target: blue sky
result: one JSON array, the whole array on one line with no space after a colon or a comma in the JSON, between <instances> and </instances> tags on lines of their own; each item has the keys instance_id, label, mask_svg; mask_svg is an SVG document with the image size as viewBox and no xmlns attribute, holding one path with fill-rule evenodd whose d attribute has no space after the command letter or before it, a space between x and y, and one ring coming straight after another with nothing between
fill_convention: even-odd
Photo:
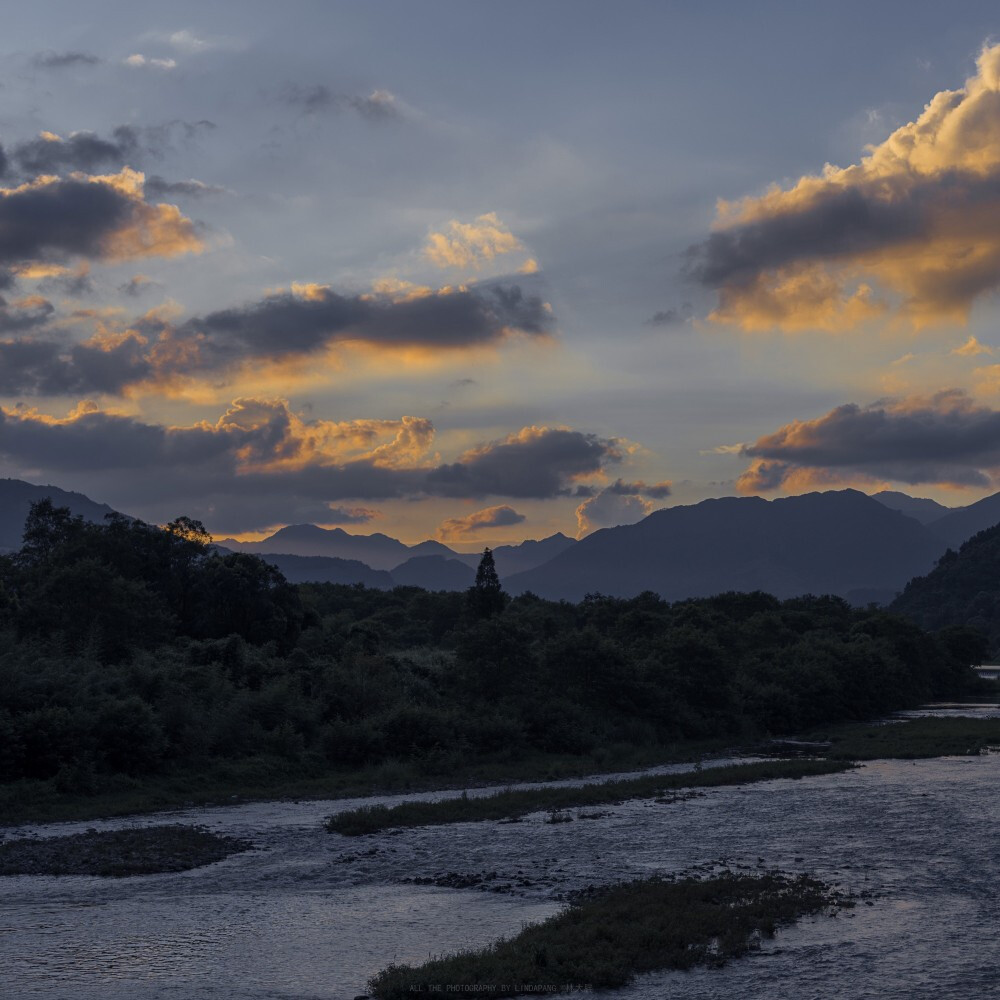
<instances>
[{"instance_id":1,"label":"blue sky","mask_svg":"<svg viewBox=\"0 0 1000 1000\"><path fill-rule=\"evenodd\" d=\"M1000 459L995 288L1000 279L991 241L1000 114L992 102L995 7L985 4L721 4L463 3L117 4L33 4L5 27L0 76L0 139L6 158L0 244L6 284L0 316L0 453L4 474L76 489L150 520L200 516L215 534L258 534L285 523L312 521L418 540L435 534L462 548L633 521L655 507L741 491L773 495L827 487L896 488L958 504L995 491ZM943 92L959 92L939 122L920 124L925 107Z\"/></svg>"}]
</instances>

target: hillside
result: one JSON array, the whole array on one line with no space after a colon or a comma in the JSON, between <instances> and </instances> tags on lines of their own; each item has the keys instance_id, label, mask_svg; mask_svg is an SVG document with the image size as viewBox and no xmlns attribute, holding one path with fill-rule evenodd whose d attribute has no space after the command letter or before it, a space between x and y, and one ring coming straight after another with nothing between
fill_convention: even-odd
<instances>
[{"instance_id":1,"label":"hillside","mask_svg":"<svg viewBox=\"0 0 1000 1000\"><path fill-rule=\"evenodd\" d=\"M757 497L715 499L657 511L636 524L597 531L539 568L509 577L504 584L511 593L530 591L545 598L577 600L592 592L629 597L650 589L668 600L705 596L729 590L750 591L761 590L784 598L807 593L846 596L863 589L866 602L874 592L889 600L913 576L928 572L943 549L940 541L916 521L859 492L846 489L767 501Z\"/></svg>"},{"instance_id":2,"label":"hillside","mask_svg":"<svg viewBox=\"0 0 1000 1000\"><path fill-rule=\"evenodd\" d=\"M21 547L24 524L32 503L49 497L55 506L69 508L72 513L94 523L102 523L106 514L115 513L110 506L93 501L83 494L67 491L51 485L37 485L15 479L1 479L0 484L0 551L13 551Z\"/></svg>"},{"instance_id":3,"label":"hillside","mask_svg":"<svg viewBox=\"0 0 1000 1000\"><path fill-rule=\"evenodd\" d=\"M929 529L944 541L947 546L957 548L978 533L1000 523L1000 493L996 493L968 506L954 511L933 522Z\"/></svg>"},{"instance_id":4,"label":"hillside","mask_svg":"<svg viewBox=\"0 0 1000 1000\"><path fill-rule=\"evenodd\" d=\"M925 498L916 498L904 493L896 491L882 491L871 495L871 498L883 504L891 509L899 511L925 525L939 520L944 516L966 508L949 508L933 500Z\"/></svg>"},{"instance_id":5,"label":"hillside","mask_svg":"<svg viewBox=\"0 0 1000 1000\"><path fill-rule=\"evenodd\" d=\"M988 636L992 656L1000 655L1000 524L977 534L962 545L958 552L949 550L929 574L911 580L902 593L890 606L890 611L906 616L925 629L936 630L949 625L965 625L977 628Z\"/></svg>"}]
</instances>

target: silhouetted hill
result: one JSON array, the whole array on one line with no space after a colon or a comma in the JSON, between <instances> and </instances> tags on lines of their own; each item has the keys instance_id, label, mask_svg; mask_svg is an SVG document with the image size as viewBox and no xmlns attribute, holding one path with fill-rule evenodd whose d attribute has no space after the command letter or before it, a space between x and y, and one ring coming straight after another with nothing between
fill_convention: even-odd
<instances>
[{"instance_id":1,"label":"silhouetted hill","mask_svg":"<svg viewBox=\"0 0 1000 1000\"><path fill-rule=\"evenodd\" d=\"M265 553L260 556L266 562L274 566L292 583L303 583L307 582L322 583L351 584L359 583L374 589L387 590L395 586L393 578L387 571L373 569L361 561L334 557Z\"/></svg>"},{"instance_id":2,"label":"silhouetted hill","mask_svg":"<svg viewBox=\"0 0 1000 1000\"><path fill-rule=\"evenodd\" d=\"M475 570L465 563L455 559L447 559L441 555L415 556L393 569L391 575L396 585L415 586L431 591L455 591L468 589L475 581Z\"/></svg>"},{"instance_id":3,"label":"silhouetted hill","mask_svg":"<svg viewBox=\"0 0 1000 1000\"><path fill-rule=\"evenodd\" d=\"M218 543L233 550L262 554L267 553L306 556L322 556L359 560L374 569L390 570L415 555L439 555L453 557L457 554L437 541L427 541L411 547L382 533L363 535L350 534L341 528L325 529L312 524L300 524L285 527L259 542L243 543L225 538Z\"/></svg>"},{"instance_id":4,"label":"silhouetted hill","mask_svg":"<svg viewBox=\"0 0 1000 1000\"><path fill-rule=\"evenodd\" d=\"M92 522L103 523L105 515L114 512L110 506L93 501L82 494L68 491L49 485L37 485L15 479L1 479L0 484L0 551L12 551L20 548L24 529L24 524L32 503L49 497L55 506L69 508L72 513Z\"/></svg>"},{"instance_id":5,"label":"silhouetted hill","mask_svg":"<svg viewBox=\"0 0 1000 1000\"><path fill-rule=\"evenodd\" d=\"M899 511L925 525L938 520L948 514L966 508L949 508L930 499L912 497L904 493L896 491L883 491L871 495L872 499L876 500L891 509Z\"/></svg>"},{"instance_id":6,"label":"silhouetted hill","mask_svg":"<svg viewBox=\"0 0 1000 1000\"><path fill-rule=\"evenodd\" d=\"M637 524L596 531L539 568L506 578L504 587L513 594L531 591L543 597L577 600L592 592L628 597L650 589L669 601L730 591L765 591L782 598L809 593L848 596L853 591L899 591L911 577L928 571L941 553L941 542L916 521L857 491L846 489L767 501L758 497L716 499L656 511Z\"/></svg>"},{"instance_id":7,"label":"silhouetted hill","mask_svg":"<svg viewBox=\"0 0 1000 1000\"><path fill-rule=\"evenodd\" d=\"M957 548L978 533L1000 523L1000 493L996 493L966 507L958 509L933 522L929 529L951 547Z\"/></svg>"},{"instance_id":8,"label":"silhouetted hill","mask_svg":"<svg viewBox=\"0 0 1000 1000\"><path fill-rule=\"evenodd\" d=\"M993 656L1000 654L1000 524L978 533L962 545L958 551L948 550L931 572L910 581L902 593L890 606L890 611L906 616L925 629L936 630L949 625L965 625L977 628L987 635Z\"/></svg>"}]
</instances>

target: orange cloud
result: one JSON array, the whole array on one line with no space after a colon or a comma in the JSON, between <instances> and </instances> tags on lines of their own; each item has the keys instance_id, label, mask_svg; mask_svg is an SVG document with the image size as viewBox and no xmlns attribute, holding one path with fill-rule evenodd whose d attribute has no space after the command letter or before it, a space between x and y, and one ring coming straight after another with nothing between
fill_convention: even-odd
<instances>
[{"instance_id":1,"label":"orange cloud","mask_svg":"<svg viewBox=\"0 0 1000 1000\"><path fill-rule=\"evenodd\" d=\"M510 526L524 522L526 517L507 504L488 507L465 516L445 519L441 524L436 534L437 538L443 541L458 541L488 529Z\"/></svg>"},{"instance_id":2,"label":"orange cloud","mask_svg":"<svg viewBox=\"0 0 1000 1000\"><path fill-rule=\"evenodd\" d=\"M719 292L719 304L708 318L749 330L848 330L882 316L914 328L941 323L964 323L976 298L1000 285L1000 52L1000 45L983 48L975 74L961 90L938 92L915 121L899 128L851 167L826 166L820 175L805 176L788 188L775 186L762 196L719 203L716 229L705 242L688 251L691 274Z\"/></svg>"}]
</instances>

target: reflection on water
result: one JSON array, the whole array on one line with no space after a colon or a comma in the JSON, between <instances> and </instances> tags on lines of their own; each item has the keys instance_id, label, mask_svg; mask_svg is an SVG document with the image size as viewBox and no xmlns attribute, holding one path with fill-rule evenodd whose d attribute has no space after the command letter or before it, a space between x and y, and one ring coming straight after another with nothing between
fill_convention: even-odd
<instances>
[{"instance_id":1,"label":"reflection on water","mask_svg":"<svg viewBox=\"0 0 1000 1000\"><path fill-rule=\"evenodd\" d=\"M670 805L640 800L613 807L605 818L548 825L540 813L518 824L474 823L351 839L322 832L322 818L353 803L270 803L184 812L172 816L252 839L259 849L196 871L125 879L17 877L0 882L0 959L4 996L31 998L343 998L362 993L368 975L392 961L418 962L431 955L480 944L555 912L565 890L727 859L730 864L810 872L854 890L876 890L874 905L804 921L766 944L761 953L722 969L654 975L609 996L745 998L875 997L962 1000L999 995L1000 953L993 940L1000 921L998 850L1000 755L908 762L874 762L857 771L808 779L708 790L706 796ZM518 886L509 894L400 885L402 878L493 871ZM34 828L48 833L120 826L122 821Z\"/></svg>"}]
</instances>

